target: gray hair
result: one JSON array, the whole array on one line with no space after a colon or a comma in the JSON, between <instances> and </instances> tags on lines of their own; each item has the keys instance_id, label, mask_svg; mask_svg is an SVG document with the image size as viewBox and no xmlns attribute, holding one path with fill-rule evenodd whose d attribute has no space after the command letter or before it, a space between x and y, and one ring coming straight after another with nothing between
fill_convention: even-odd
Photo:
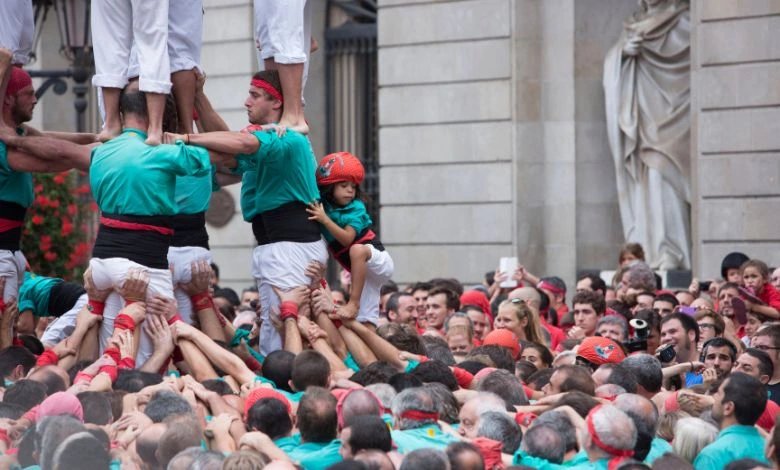
<instances>
[{"instance_id":1,"label":"gray hair","mask_svg":"<svg viewBox=\"0 0 780 470\"><path fill-rule=\"evenodd\" d=\"M537 426L547 426L552 427L561 438L564 446L564 453L572 450L576 451L578 448L577 436L576 431L571 421L562 411L550 410L541 414L532 423L529 430ZM524 439L524 444L528 437L528 433L526 433L526 439Z\"/></svg>"},{"instance_id":2,"label":"gray hair","mask_svg":"<svg viewBox=\"0 0 780 470\"><path fill-rule=\"evenodd\" d=\"M196 455L190 467L190 470L221 470L223 461L225 460L225 455L219 452L202 450L200 453Z\"/></svg>"},{"instance_id":3,"label":"gray hair","mask_svg":"<svg viewBox=\"0 0 780 470\"><path fill-rule=\"evenodd\" d=\"M503 399L506 403L508 407L516 405L524 406L530 404L526 396L520 379L510 372L502 369L498 369L490 373L478 383L478 391L488 391L494 393Z\"/></svg>"},{"instance_id":4,"label":"gray hair","mask_svg":"<svg viewBox=\"0 0 780 470\"><path fill-rule=\"evenodd\" d=\"M637 384L642 386L648 393L655 393L661 390L663 378L662 366L659 360L653 356L648 354L634 354L623 360L621 364L631 372L636 378Z\"/></svg>"},{"instance_id":5,"label":"gray hair","mask_svg":"<svg viewBox=\"0 0 780 470\"><path fill-rule=\"evenodd\" d=\"M447 386L437 382L423 384L423 387L432 397L437 406L439 415L439 419L447 423L452 424L457 423L459 419L459 406L456 398Z\"/></svg>"},{"instance_id":6,"label":"gray hair","mask_svg":"<svg viewBox=\"0 0 780 470\"><path fill-rule=\"evenodd\" d=\"M450 470L451 466L447 456L443 451L426 448L421 448L413 451L407 454L401 463L399 470Z\"/></svg>"},{"instance_id":7,"label":"gray hair","mask_svg":"<svg viewBox=\"0 0 780 470\"><path fill-rule=\"evenodd\" d=\"M527 455L543 459L555 464L562 464L567 448L564 440L566 437L557 428L550 424L536 424L536 420L526 432L522 440L521 448ZM575 447L576 445L576 435L575 437Z\"/></svg>"},{"instance_id":8,"label":"gray hair","mask_svg":"<svg viewBox=\"0 0 780 470\"><path fill-rule=\"evenodd\" d=\"M506 402L499 396L494 393L485 391L480 391L477 395L469 400L469 401L473 400L477 402L476 409L477 416L489 412L506 412Z\"/></svg>"},{"instance_id":9,"label":"gray hair","mask_svg":"<svg viewBox=\"0 0 780 470\"><path fill-rule=\"evenodd\" d=\"M627 414L631 419L636 427L637 433L637 440L635 446L635 457L640 460L644 460L651 449L652 441L655 437L658 423L659 413L654 403L648 399L636 394L623 394L618 396L612 404Z\"/></svg>"},{"instance_id":10,"label":"gray hair","mask_svg":"<svg viewBox=\"0 0 780 470\"><path fill-rule=\"evenodd\" d=\"M718 429L710 423L699 418L693 417L686 417L677 421L674 430L673 451L678 455L687 461L692 463L695 458L701 451L705 447L714 441L718 435Z\"/></svg>"},{"instance_id":11,"label":"gray hair","mask_svg":"<svg viewBox=\"0 0 780 470\"><path fill-rule=\"evenodd\" d=\"M603 324L614 325L620 327L623 333L623 338L624 340L628 339L628 325L626 321L622 316L614 315L604 315L597 321L596 332Z\"/></svg>"},{"instance_id":12,"label":"gray hair","mask_svg":"<svg viewBox=\"0 0 780 470\"><path fill-rule=\"evenodd\" d=\"M199 447L190 447L181 451L172 458L167 465L166 470L188 470L190 467L203 450Z\"/></svg>"},{"instance_id":13,"label":"gray hair","mask_svg":"<svg viewBox=\"0 0 780 470\"><path fill-rule=\"evenodd\" d=\"M39 438L37 449L39 453L39 457L40 467L45 470L53 469L53 457L59 444L63 442L68 437L72 435L86 430L85 426L79 421L71 416L65 415L60 416L53 416L44 418L37 426L37 431Z\"/></svg>"},{"instance_id":14,"label":"gray hair","mask_svg":"<svg viewBox=\"0 0 780 470\"><path fill-rule=\"evenodd\" d=\"M393 399L392 406L392 412L396 419L396 424L399 430L414 429L430 424L434 424L438 421L434 419L415 420L401 417L405 412L413 410L429 413L437 413L438 411L430 393L422 387L415 387L406 389L401 392Z\"/></svg>"},{"instance_id":15,"label":"gray hair","mask_svg":"<svg viewBox=\"0 0 780 470\"><path fill-rule=\"evenodd\" d=\"M382 403L385 408L389 409L397 393L394 388L390 385L385 383L377 383L366 386L365 389L371 391Z\"/></svg>"},{"instance_id":16,"label":"gray hair","mask_svg":"<svg viewBox=\"0 0 780 470\"><path fill-rule=\"evenodd\" d=\"M155 423L163 422L167 418L174 415L187 414L193 414L192 406L181 396L171 391L166 390L162 390L155 393L151 398L143 412Z\"/></svg>"},{"instance_id":17,"label":"gray hair","mask_svg":"<svg viewBox=\"0 0 780 470\"><path fill-rule=\"evenodd\" d=\"M523 435L522 431L515 421L504 412L499 412L491 411L480 415L477 433L477 437L485 437L502 443L502 453L513 454L519 448Z\"/></svg>"},{"instance_id":18,"label":"gray hair","mask_svg":"<svg viewBox=\"0 0 780 470\"><path fill-rule=\"evenodd\" d=\"M473 336L474 330L473 322L466 312L456 311L445 320L444 329L447 334L450 328L450 321L454 318L465 318L468 322L468 328Z\"/></svg>"},{"instance_id":19,"label":"gray hair","mask_svg":"<svg viewBox=\"0 0 780 470\"><path fill-rule=\"evenodd\" d=\"M643 291L655 292L656 288L656 281L654 272L645 262L636 260L628 266L628 281L629 287Z\"/></svg>"},{"instance_id":20,"label":"gray hair","mask_svg":"<svg viewBox=\"0 0 780 470\"><path fill-rule=\"evenodd\" d=\"M635 446L637 438L637 430L631 418L625 413L613 405L602 405L589 416L592 421L594 432L601 442L614 449L621 450L633 450ZM604 451L596 446L591 438L590 447L600 452Z\"/></svg>"}]
</instances>

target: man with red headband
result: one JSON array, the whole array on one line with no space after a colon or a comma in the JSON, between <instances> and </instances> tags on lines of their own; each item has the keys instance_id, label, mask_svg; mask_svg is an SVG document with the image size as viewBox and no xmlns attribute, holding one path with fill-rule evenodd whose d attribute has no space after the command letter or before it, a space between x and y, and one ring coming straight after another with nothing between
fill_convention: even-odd
<instances>
[{"instance_id":1,"label":"man with red headband","mask_svg":"<svg viewBox=\"0 0 780 470\"><path fill-rule=\"evenodd\" d=\"M6 49L0 49L0 94L3 98L2 105L2 121L4 125L0 125L0 276L6 279L3 301L15 298L25 270L26 260L19 249L22 227L27 208L31 206L34 196L31 172L52 172L69 170L75 166L85 170L88 166L88 153L72 153L73 150L79 150L81 146L46 138L21 136L31 130L23 124L31 119L36 100L30 75L20 68L11 66L12 52Z\"/></svg>"},{"instance_id":2,"label":"man with red headband","mask_svg":"<svg viewBox=\"0 0 780 470\"><path fill-rule=\"evenodd\" d=\"M282 348L281 337L269 320L270 311L280 303L273 287L286 290L311 283L311 279L305 271L313 260L325 265L327 258L327 248L320 233L319 223L310 219L306 209L308 204L320 198L315 177L316 161L307 138L298 132L288 131L281 137L274 132L264 131L257 127L248 132L212 132L188 135L166 135L166 141L180 140L230 155L238 155L236 173L255 172L253 231L258 244L253 255L253 274L258 284L263 322L260 335L260 349L263 355ZM284 104L278 72L274 71L262 71L253 76L245 103L250 123L259 126L276 123L281 117ZM201 120L218 118L215 113L209 116L200 115Z\"/></svg>"},{"instance_id":3,"label":"man with red headband","mask_svg":"<svg viewBox=\"0 0 780 470\"><path fill-rule=\"evenodd\" d=\"M406 388L393 399L392 411L396 429L392 431L392 439L397 448L399 453L404 454L423 448L433 448L443 450L449 443L458 441L459 439L442 431L438 424L438 415L437 406L429 392L422 387Z\"/></svg>"}]
</instances>

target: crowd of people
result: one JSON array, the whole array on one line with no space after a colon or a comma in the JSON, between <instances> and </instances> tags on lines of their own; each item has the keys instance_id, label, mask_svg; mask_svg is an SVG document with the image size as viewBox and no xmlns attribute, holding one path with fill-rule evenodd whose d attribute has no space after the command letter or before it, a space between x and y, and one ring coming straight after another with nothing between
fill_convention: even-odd
<instances>
[{"instance_id":1,"label":"crowd of people","mask_svg":"<svg viewBox=\"0 0 780 470\"><path fill-rule=\"evenodd\" d=\"M775 424L780 402L780 270L736 251L723 258L721 277L672 292L645 263L642 247L630 242L620 251L618 272L609 282L594 273L578 279L575 293L557 276L538 277L522 267L513 272L491 272L478 286L443 277L399 287L392 280L394 262L376 235L359 191L365 173L358 157L343 151L316 160L308 139L302 97L308 54L317 49L307 26L311 1L255 0L257 45L263 70L251 76L245 103L249 125L232 132L209 102L199 66L202 4L191 0L153 1L104 0L91 2L97 76L106 123L100 134L41 132L29 126L36 100L32 80L23 67L32 37L31 1L0 1L0 94L3 98L0 131L0 323L0 467L53 469L432 469L736 469L780 467L780 432ZM21 237L41 237L42 233L22 233L24 217L34 200L32 173L74 169L88 172L92 193L100 210L99 230L82 283L31 273L19 248ZM241 183L241 210L258 243L250 257L255 284L239 294L219 285L219 272L210 255L204 214L214 188ZM346 273L336 288L323 278L330 256Z\"/></svg>"}]
</instances>

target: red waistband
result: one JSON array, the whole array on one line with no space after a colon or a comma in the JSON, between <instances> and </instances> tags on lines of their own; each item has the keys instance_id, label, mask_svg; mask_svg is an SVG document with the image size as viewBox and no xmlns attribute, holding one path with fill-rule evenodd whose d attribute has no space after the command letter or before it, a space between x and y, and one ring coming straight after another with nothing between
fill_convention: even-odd
<instances>
[{"instance_id":1,"label":"red waistband","mask_svg":"<svg viewBox=\"0 0 780 470\"><path fill-rule=\"evenodd\" d=\"M400 417L404 419L408 419L420 421L425 420L438 420L440 415L436 412L429 412L418 410L408 410L401 413Z\"/></svg>"},{"instance_id":2,"label":"red waistband","mask_svg":"<svg viewBox=\"0 0 780 470\"><path fill-rule=\"evenodd\" d=\"M174 230L169 228L145 224L122 221L101 216L100 219L100 224L112 228L137 231L150 231L170 236L174 235Z\"/></svg>"},{"instance_id":3,"label":"red waistband","mask_svg":"<svg viewBox=\"0 0 780 470\"><path fill-rule=\"evenodd\" d=\"M3 232L9 231L13 229L21 227L23 225L23 221L20 221L0 218L0 233Z\"/></svg>"},{"instance_id":4,"label":"red waistband","mask_svg":"<svg viewBox=\"0 0 780 470\"><path fill-rule=\"evenodd\" d=\"M348 252L351 246L355 245L364 244L367 242L376 238L376 234L372 230L368 229L363 235L363 236L353 241L351 245L346 247L342 249L337 252L334 252L334 256L337 257L342 255Z\"/></svg>"}]
</instances>

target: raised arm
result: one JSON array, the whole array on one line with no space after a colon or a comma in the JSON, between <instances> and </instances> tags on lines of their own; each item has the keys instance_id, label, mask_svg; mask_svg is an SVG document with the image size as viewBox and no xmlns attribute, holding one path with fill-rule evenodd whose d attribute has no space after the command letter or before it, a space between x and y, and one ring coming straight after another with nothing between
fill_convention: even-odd
<instances>
[{"instance_id":1,"label":"raised arm","mask_svg":"<svg viewBox=\"0 0 780 470\"><path fill-rule=\"evenodd\" d=\"M205 76L198 74L197 89L195 97L195 108L198 114L198 120L203 132L227 131L231 130L225 122L213 108L208 98L204 92L203 87L205 80Z\"/></svg>"},{"instance_id":2,"label":"raised arm","mask_svg":"<svg viewBox=\"0 0 780 470\"><path fill-rule=\"evenodd\" d=\"M177 321L173 325L174 338L191 340L216 366L234 378L241 384L243 384L254 381L255 375L238 356L227 351L210 339L207 335L193 327L181 321Z\"/></svg>"},{"instance_id":3,"label":"raised arm","mask_svg":"<svg viewBox=\"0 0 780 470\"><path fill-rule=\"evenodd\" d=\"M12 56L12 52L5 48L0 48L0 97L5 97L9 78L10 76L10 72ZM8 127L4 121L0 112L0 128Z\"/></svg>"}]
</instances>

